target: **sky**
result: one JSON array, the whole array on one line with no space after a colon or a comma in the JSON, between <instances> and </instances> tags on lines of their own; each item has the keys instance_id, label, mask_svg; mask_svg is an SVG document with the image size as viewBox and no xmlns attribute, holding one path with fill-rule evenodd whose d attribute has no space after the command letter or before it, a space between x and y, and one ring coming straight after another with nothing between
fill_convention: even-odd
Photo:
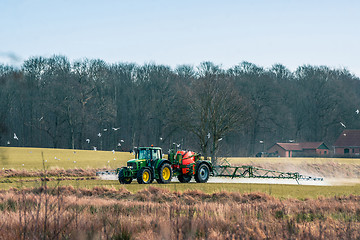
<instances>
[{"instance_id":1,"label":"sky","mask_svg":"<svg viewBox=\"0 0 360 240\"><path fill-rule=\"evenodd\" d=\"M152 63L168 65L174 68L178 65L189 64L196 66L203 61L211 61L227 69L245 61L267 68L277 63L283 64L292 71L303 64L318 65L325 65L332 68L345 68L360 78L360 1L306 0L221 0L217 1L207 0L131 0L127 1L97 0L0 0L0 63L20 66L24 60L35 56L50 57L55 54L67 56L70 61L85 59L101 59L109 63L130 62L139 64Z\"/></svg>"}]
</instances>

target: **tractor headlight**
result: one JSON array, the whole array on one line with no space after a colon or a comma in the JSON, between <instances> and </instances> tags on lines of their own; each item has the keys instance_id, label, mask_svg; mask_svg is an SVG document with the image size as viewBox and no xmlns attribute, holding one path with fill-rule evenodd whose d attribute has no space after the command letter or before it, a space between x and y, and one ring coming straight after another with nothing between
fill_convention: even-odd
<instances>
[{"instance_id":1,"label":"tractor headlight","mask_svg":"<svg viewBox=\"0 0 360 240\"><path fill-rule=\"evenodd\" d=\"M133 166L129 165L131 166L126 166L130 169L133 169Z\"/></svg>"}]
</instances>

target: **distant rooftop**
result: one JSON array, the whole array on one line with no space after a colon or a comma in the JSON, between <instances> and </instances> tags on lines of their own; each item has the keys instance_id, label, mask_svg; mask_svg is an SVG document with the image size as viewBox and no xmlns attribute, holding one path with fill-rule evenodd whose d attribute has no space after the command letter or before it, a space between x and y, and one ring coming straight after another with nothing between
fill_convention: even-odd
<instances>
[{"instance_id":1,"label":"distant rooftop","mask_svg":"<svg viewBox=\"0 0 360 240\"><path fill-rule=\"evenodd\" d=\"M343 131L338 138L334 144L335 147L350 147L348 146L356 147L360 147L360 130L352 130L348 129L350 130L343 130Z\"/></svg>"},{"instance_id":2,"label":"distant rooftop","mask_svg":"<svg viewBox=\"0 0 360 240\"><path fill-rule=\"evenodd\" d=\"M324 142L304 142L300 143L275 143L278 145L284 149L284 150L295 151L302 151L305 149L317 149L322 145L324 144L326 148L327 148Z\"/></svg>"}]
</instances>

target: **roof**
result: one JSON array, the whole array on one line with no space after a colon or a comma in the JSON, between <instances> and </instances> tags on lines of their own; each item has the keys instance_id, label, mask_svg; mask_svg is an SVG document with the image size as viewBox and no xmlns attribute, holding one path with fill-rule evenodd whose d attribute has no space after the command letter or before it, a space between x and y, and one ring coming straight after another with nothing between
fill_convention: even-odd
<instances>
[{"instance_id":1,"label":"roof","mask_svg":"<svg viewBox=\"0 0 360 240\"><path fill-rule=\"evenodd\" d=\"M340 135L334 144L334 147L348 147L352 146L352 147L356 146L360 146L360 130L344 130Z\"/></svg>"},{"instance_id":2,"label":"roof","mask_svg":"<svg viewBox=\"0 0 360 240\"><path fill-rule=\"evenodd\" d=\"M324 143L325 142L303 142L301 143L276 143L276 145L278 145L284 149L284 150L291 151L302 151L305 149L318 149L319 147L323 145L328 149Z\"/></svg>"},{"instance_id":3,"label":"roof","mask_svg":"<svg viewBox=\"0 0 360 240\"><path fill-rule=\"evenodd\" d=\"M284 150L288 150L297 151L295 150L299 151L302 151L302 148L300 144L298 143L275 143L284 149Z\"/></svg>"},{"instance_id":4,"label":"roof","mask_svg":"<svg viewBox=\"0 0 360 240\"><path fill-rule=\"evenodd\" d=\"M300 143L303 149L317 149L324 143L322 142L302 142L304 143Z\"/></svg>"}]
</instances>

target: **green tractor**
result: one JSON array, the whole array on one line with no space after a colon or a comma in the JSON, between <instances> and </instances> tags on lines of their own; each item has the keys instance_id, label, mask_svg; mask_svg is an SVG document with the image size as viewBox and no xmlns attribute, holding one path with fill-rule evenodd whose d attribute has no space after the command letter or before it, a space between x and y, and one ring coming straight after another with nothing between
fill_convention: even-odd
<instances>
[{"instance_id":1,"label":"green tractor","mask_svg":"<svg viewBox=\"0 0 360 240\"><path fill-rule=\"evenodd\" d=\"M213 168L210 161L202 160L200 159L200 155L190 151L185 151L169 150L168 159L163 159L162 149L158 147L150 147L140 147L135 149L135 159L129 160L127 163L127 167L118 168L116 171L120 184L130 184L134 178L140 184L150 184L155 180L159 183L163 184L170 183L173 176L177 176L177 177L181 183L189 183L193 176L198 183L206 183L211 175L213 175Z\"/></svg>"}]
</instances>

